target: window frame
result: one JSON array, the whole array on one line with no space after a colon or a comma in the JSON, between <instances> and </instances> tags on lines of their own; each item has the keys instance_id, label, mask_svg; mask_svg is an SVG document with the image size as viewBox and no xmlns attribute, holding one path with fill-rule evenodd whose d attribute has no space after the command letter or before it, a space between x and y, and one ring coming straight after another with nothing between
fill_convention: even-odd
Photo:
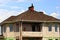
<instances>
[{"instance_id":1,"label":"window frame","mask_svg":"<svg viewBox=\"0 0 60 40\"><path fill-rule=\"evenodd\" d=\"M52 24L50 22L48 25L48 31L52 31Z\"/></svg>"},{"instance_id":2,"label":"window frame","mask_svg":"<svg viewBox=\"0 0 60 40\"><path fill-rule=\"evenodd\" d=\"M42 24L36 23L38 24L32 24L32 31L35 32L41 32L42 30Z\"/></svg>"},{"instance_id":3,"label":"window frame","mask_svg":"<svg viewBox=\"0 0 60 40\"><path fill-rule=\"evenodd\" d=\"M3 26L1 26L1 33L3 33L4 29L3 31Z\"/></svg>"},{"instance_id":4,"label":"window frame","mask_svg":"<svg viewBox=\"0 0 60 40\"><path fill-rule=\"evenodd\" d=\"M3 26L4 34L6 31L6 25Z\"/></svg>"},{"instance_id":5,"label":"window frame","mask_svg":"<svg viewBox=\"0 0 60 40\"><path fill-rule=\"evenodd\" d=\"M19 23L16 23L16 29L15 27L17 33L18 31L19 33Z\"/></svg>"},{"instance_id":6,"label":"window frame","mask_svg":"<svg viewBox=\"0 0 60 40\"><path fill-rule=\"evenodd\" d=\"M9 24L10 32L12 32L14 28L13 29L13 24ZM11 27L11 25L12 25L12 26Z\"/></svg>"},{"instance_id":7,"label":"window frame","mask_svg":"<svg viewBox=\"0 0 60 40\"><path fill-rule=\"evenodd\" d=\"M58 24L56 22L54 26L55 26L55 32L58 32Z\"/></svg>"}]
</instances>

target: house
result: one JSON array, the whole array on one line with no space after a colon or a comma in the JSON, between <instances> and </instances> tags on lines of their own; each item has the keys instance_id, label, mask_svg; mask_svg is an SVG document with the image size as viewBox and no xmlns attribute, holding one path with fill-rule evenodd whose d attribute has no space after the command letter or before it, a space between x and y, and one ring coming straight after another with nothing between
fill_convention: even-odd
<instances>
[{"instance_id":1,"label":"house","mask_svg":"<svg viewBox=\"0 0 60 40\"><path fill-rule=\"evenodd\" d=\"M5 20L1 23L1 32L3 35L5 39L6 40L60 40L60 20L51 16L47 15L42 12L38 12L34 10L34 8L33 3L29 8L28 6L28 10L22 13L21 14L16 16L12 16Z\"/></svg>"}]
</instances>

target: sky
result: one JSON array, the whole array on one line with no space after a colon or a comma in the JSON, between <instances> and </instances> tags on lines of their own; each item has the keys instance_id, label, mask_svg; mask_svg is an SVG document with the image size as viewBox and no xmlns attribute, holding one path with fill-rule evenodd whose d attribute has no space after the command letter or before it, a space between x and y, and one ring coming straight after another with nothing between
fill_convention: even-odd
<instances>
[{"instance_id":1,"label":"sky","mask_svg":"<svg viewBox=\"0 0 60 40\"><path fill-rule=\"evenodd\" d=\"M39 12L40 11L44 12L46 14L54 17L60 19L60 0L0 0L0 22L1 22L11 16L13 15L17 16L16 15L20 14L25 11L28 10L28 7L31 6L32 2L33 3L35 10Z\"/></svg>"},{"instance_id":2,"label":"sky","mask_svg":"<svg viewBox=\"0 0 60 40\"><path fill-rule=\"evenodd\" d=\"M42 11L46 14L54 17L60 19L60 0L0 0L0 22L1 22L9 17L13 15L17 15L20 14L25 11L28 10L28 7L31 6L32 2L33 3L35 10L39 12L40 11Z\"/></svg>"}]
</instances>

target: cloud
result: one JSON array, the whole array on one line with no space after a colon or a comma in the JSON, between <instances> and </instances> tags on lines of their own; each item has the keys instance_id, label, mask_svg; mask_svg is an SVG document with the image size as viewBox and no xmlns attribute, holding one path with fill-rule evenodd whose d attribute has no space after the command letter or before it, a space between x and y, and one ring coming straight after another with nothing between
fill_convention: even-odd
<instances>
[{"instance_id":1,"label":"cloud","mask_svg":"<svg viewBox=\"0 0 60 40\"><path fill-rule=\"evenodd\" d=\"M18 2L33 2L31 1L35 2L33 1L37 2L41 0L0 0L0 4L11 2L15 2L13 1Z\"/></svg>"},{"instance_id":2,"label":"cloud","mask_svg":"<svg viewBox=\"0 0 60 40\"><path fill-rule=\"evenodd\" d=\"M56 17L58 16L58 14L54 12L55 13L51 13L51 16Z\"/></svg>"},{"instance_id":3,"label":"cloud","mask_svg":"<svg viewBox=\"0 0 60 40\"><path fill-rule=\"evenodd\" d=\"M56 18L59 18L60 20L60 13L56 13L54 12L50 14L52 16Z\"/></svg>"},{"instance_id":4,"label":"cloud","mask_svg":"<svg viewBox=\"0 0 60 40\"><path fill-rule=\"evenodd\" d=\"M48 14L44 11L41 11L45 14Z\"/></svg>"},{"instance_id":5,"label":"cloud","mask_svg":"<svg viewBox=\"0 0 60 40\"><path fill-rule=\"evenodd\" d=\"M9 8L14 9L22 9L22 7L16 6L8 6Z\"/></svg>"},{"instance_id":6,"label":"cloud","mask_svg":"<svg viewBox=\"0 0 60 40\"><path fill-rule=\"evenodd\" d=\"M60 4L59 6L56 6L56 9L59 9L60 8Z\"/></svg>"},{"instance_id":7,"label":"cloud","mask_svg":"<svg viewBox=\"0 0 60 40\"><path fill-rule=\"evenodd\" d=\"M0 0L0 4L5 4L9 2L35 2L33 1L37 2L41 0Z\"/></svg>"},{"instance_id":8,"label":"cloud","mask_svg":"<svg viewBox=\"0 0 60 40\"><path fill-rule=\"evenodd\" d=\"M19 1L17 0L0 0L0 4L6 4L6 3L14 1Z\"/></svg>"},{"instance_id":9,"label":"cloud","mask_svg":"<svg viewBox=\"0 0 60 40\"><path fill-rule=\"evenodd\" d=\"M52 12L54 13L48 14L47 12L43 11L41 11L45 13L44 14L52 16L56 18L60 19L60 13Z\"/></svg>"},{"instance_id":10,"label":"cloud","mask_svg":"<svg viewBox=\"0 0 60 40\"><path fill-rule=\"evenodd\" d=\"M0 4L5 4L9 2L11 0L0 0Z\"/></svg>"},{"instance_id":11,"label":"cloud","mask_svg":"<svg viewBox=\"0 0 60 40\"><path fill-rule=\"evenodd\" d=\"M14 11L9 11L5 9L0 9L0 22L1 22L11 16L15 16L18 15L23 12L27 10L21 10L20 12Z\"/></svg>"},{"instance_id":12,"label":"cloud","mask_svg":"<svg viewBox=\"0 0 60 40\"><path fill-rule=\"evenodd\" d=\"M41 0L10 0L13 1L24 2L29 2L36 1L36 2Z\"/></svg>"},{"instance_id":13,"label":"cloud","mask_svg":"<svg viewBox=\"0 0 60 40\"><path fill-rule=\"evenodd\" d=\"M13 0L15 1L24 2L24 0ZM25 0L25 1L26 1L27 0Z\"/></svg>"},{"instance_id":14,"label":"cloud","mask_svg":"<svg viewBox=\"0 0 60 40\"><path fill-rule=\"evenodd\" d=\"M18 13L19 12L13 11L9 11L4 9L0 9L0 22L1 22L12 15L17 15Z\"/></svg>"},{"instance_id":15,"label":"cloud","mask_svg":"<svg viewBox=\"0 0 60 40\"><path fill-rule=\"evenodd\" d=\"M59 8L60 8L60 6L57 6L56 9Z\"/></svg>"}]
</instances>

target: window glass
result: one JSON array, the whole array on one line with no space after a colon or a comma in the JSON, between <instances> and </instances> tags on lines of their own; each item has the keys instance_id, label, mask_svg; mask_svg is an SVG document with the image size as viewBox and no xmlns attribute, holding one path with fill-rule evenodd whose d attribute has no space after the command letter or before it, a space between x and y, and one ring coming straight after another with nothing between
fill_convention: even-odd
<instances>
[{"instance_id":1,"label":"window glass","mask_svg":"<svg viewBox=\"0 0 60 40\"><path fill-rule=\"evenodd\" d=\"M16 32L19 32L19 23L16 23Z\"/></svg>"},{"instance_id":2,"label":"window glass","mask_svg":"<svg viewBox=\"0 0 60 40\"><path fill-rule=\"evenodd\" d=\"M59 31L58 30L58 24L55 24L55 32Z\"/></svg>"},{"instance_id":3,"label":"window glass","mask_svg":"<svg viewBox=\"0 0 60 40\"><path fill-rule=\"evenodd\" d=\"M48 24L48 30L51 31L52 31L52 24Z\"/></svg>"},{"instance_id":4,"label":"window glass","mask_svg":"<svg viewBox=\"0 0 60 40\"><path fill-rule=\"evenodd\" d=\"M1 33L3 33L3 25L1 28Z\"/></svg>"},{"instance_id":5,"label":"window glass","mask_svg":"<svg viewBox=\"0 0 60 40\"><path fill-rule=\"evenodd\" d=\"M42 29L42 24L32 24L32 31L40 31L41 33Z\"/></svg>"},{"instance_id":6,"label":"window glass","mask_svg":"<svg viewBox=\"0 0 60 40\"><path fill-rule=\"evenodd\" d=\"M13 24L9 24L10 30L11 33L13 30Z\"/></svg>"},{"instance_id":7,"label":"window glass","mask_svg":"<svg viewBox=\"0 0 60 40\"><path fill-rule=\"evenodd\" d=\"M16 27L16 32L19 32L19 27Z\"/></svg>"},{"instance_id":8,"label":"window glass","mask_svg":"<svg viewBox=\"0 0 60 40\"><path fill-rule=\"evenodd\" d=\"M6 32L6 26L4 24L4 32Z\"/></svg>"}]
</instances>

